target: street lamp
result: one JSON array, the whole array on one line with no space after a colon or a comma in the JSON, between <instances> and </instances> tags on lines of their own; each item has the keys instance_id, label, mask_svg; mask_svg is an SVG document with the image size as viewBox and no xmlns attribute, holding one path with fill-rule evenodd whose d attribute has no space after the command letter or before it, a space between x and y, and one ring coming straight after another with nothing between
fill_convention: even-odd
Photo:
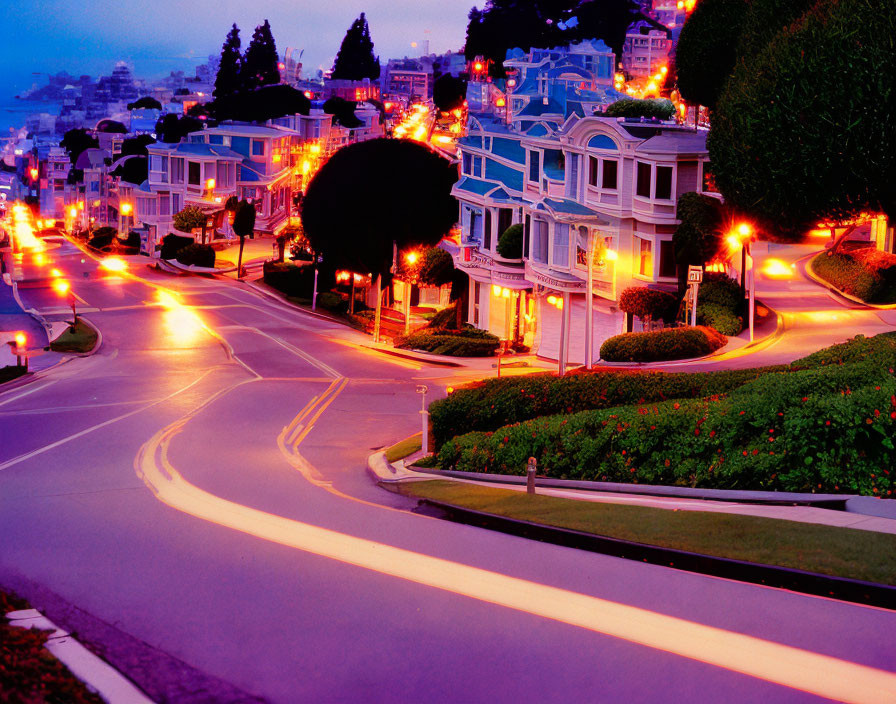
<instances>
[{"instance_id":1,"label":"street lamp","mask_svg":"<svg viewBox=\"0 0 896 704\"><path fill-rule=\"evenodd\" d=\"M410 333L410 303L412 286L412 282L414 275L414 271L409 271L407 279L405 282L405 309L404 314L405 320L404 331L405 337ZM418 252L412 251L405 254L405 260L410 267L416 267L419 257Z\"/></svg>"},{"instance_id":2,"label":"street lamp","mask_svg":"<svg viewBox=\"0 0 896 704\"><path fill-rule=\"evenodd\" d=\"M25 347L27 340L25 333L20 331L14 334L14 340L8 343L13 349L17 359L17 367L23 366L23 358L26 373L28 370L28 359Z\"/></svg>"},{"instance_id":3,"label":"street lamp","mask_svg":"<svg viewBox=\"0 0 896 704\"><path fill-rule=\"evenodd\" d=\"M123 230L123 223L124 219L128 217L131 213L133 209L132 205L129 203L121 203L119 210L119 228L118 226L119 236Z\"/></svg>"},{"instance_id":4,"label":"street lamp","mask_svg":"<svg viewBox=\"0 0 896 704\"><path fill-rule=\"evenodd\" d=\"M747 223L740 223L733 234L728 237L729 244L741 246L741 289L742 301L746 294L746 272L747 256L750 260L750 271L748 313L749 339L751 343L754 339L755 305L755 281L754 260L749 247L754 237L753 228Z\"/></svg>"},{"instance_id":5,"label":"street lamp","mask_svg":"<svg viewBox=\"0 0 896 704\"><path fill-rule=\"evenodd\" d=\"M76 299L68 281L59 279L53 283L54 290L61 296L68 294L68 298L73 314L73 318L72 329L77 325L78 321L76 306Z\"/></svg>"}]
</instances>

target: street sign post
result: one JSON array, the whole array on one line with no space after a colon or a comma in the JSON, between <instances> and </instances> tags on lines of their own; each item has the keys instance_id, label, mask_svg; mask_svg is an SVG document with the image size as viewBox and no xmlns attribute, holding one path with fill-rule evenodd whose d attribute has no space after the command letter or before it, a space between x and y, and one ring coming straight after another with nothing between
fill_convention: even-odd
<instances>
[{"instance_id":1,"label":"street sign post","mask_svg":"<svg viewBox=\"0 0 896 704\"><path fill-rule=\"evenodd\" d=\"M689 286L688 293L688 304L690 311L690 324L696 327L697 317L697 305L699 285L702 281L703 275L703 269L701 266L689 265L687 275L687 282Z\"/></svg>"}]
</instances>

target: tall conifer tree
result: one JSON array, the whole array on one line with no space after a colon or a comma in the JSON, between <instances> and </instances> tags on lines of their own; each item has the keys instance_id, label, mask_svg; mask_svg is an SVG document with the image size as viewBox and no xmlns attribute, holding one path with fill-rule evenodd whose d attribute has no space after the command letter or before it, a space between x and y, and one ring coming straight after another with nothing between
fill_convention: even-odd
<instances>
[{"instance_id":1,"label":"tall conifer tree","mask_svg":"<svg viewBox=\"0 0 896 704\"><path fill-rule=\"evenodd\" d=\"M271 85L280 83L280 75L278 65L279 60L274 40L268 20L266 19L263 24L257 27L243 57L242 82L245 90L252 90L265 85Z\"/></svg>"},{"instance_id":2,"label":"tall conifer tree","mask_svg":"<svg viewBox=\"0 0 896 704\"><path fill-rule=\"evenodd\" d=\"M345 36L335 60L333 70L331 75L333 79L354 80L362 80L366 78L373 80L379 79L381 69L379 59L373 52L374 46L370 36L368 24L364 12L354 21Z\"/></svg>"},{"instance_id":3,"label":"tall conifer tree","mask_svg":"<svg viewBox=\"0 0 896 704\"><path fill-rule=\"evenodd\" d=\"M215 82L215 86L213 94L217 100L234 94L240 89L241 83L240 74L242 62L242 57L240 51L241 43L238 26L234 23L223 44L219 68Z\"/></svg>"}]
</instances>

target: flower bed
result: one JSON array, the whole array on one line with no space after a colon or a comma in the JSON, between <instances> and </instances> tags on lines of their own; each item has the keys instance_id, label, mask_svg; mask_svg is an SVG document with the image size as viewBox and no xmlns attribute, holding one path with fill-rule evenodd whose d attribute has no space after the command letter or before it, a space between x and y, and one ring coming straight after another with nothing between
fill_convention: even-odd
<instances>
[{"instance_id":1,"label":"flower bed","mask_svg":"<svg viewBox=\"0 0 896 704\"><path fill-rule=\"evenodd\" d=\"M789 370L787 365L774 367L697 373L668 373L656 371L613 371L571 372L561 378L551 373L491 379L458 389L446 398L433 402L429 409L433 434L437 448L454 436L474 431L490 431L509 423L515 423L546 415L593 410L643 402L658 402L670 399L697 398L728 392L764 374Z\"/></svg>"},{"instance_id":2,"label":"flower bed","mask_svg":"<svg viewBox=\"0 0 896 704\"><path fill-rule=\"evenodd\" d=\"M822 252L812 260L811 267L816 275L830 284L838 290L869 303L885 304L896 303L896 256L870 248L844 253L834 253Z\"/></svg>"},{"instance_id":3,"label":"flower bed","mask_svg":"<svg viewBox=\"0 0 896 704\"><path fill-rule=\"evenodd\" d=\"M492 356L500 343L499 338L487 332L473 328L469 327L460 330L451 330L447 329L433 330L428 328L396 339L393 346L400 348L420 350L442 355L469 357Z\"/></svg>"},{"instance_id":4,"label":"flower bed","mask_svg":"<svg viewBox=\"0 0 896 704\"><path fill-rule=\"evenodd\" d=\"M704 356L722 347L727 343L727 339L715 329L703 326L697 326L638 333L625 333L608 339L601 345L600 356L606 362L644 362L663 361L694 358Z\"/></svg>"},{"instance_id":5,"label":"flower bed","mask_svg":"<svg viewBox=\"0 0 896 704\"><path fill-rule=\"evenodd\" d=\"M528 457L537 457L540 469L551 477L618 482L651 483L735 489L843 492L892 497L893 483L888 469L896 465L893 437L896 432L896 335L888 333L869 340L863 338L819 352L792 366L787 373L766 372L730 392L701 398L646 402L567 415L554 415L505 426L489 433L473 432L445 442L437 458L442 468L523 475Z\"/></svg>"}]
</instances>

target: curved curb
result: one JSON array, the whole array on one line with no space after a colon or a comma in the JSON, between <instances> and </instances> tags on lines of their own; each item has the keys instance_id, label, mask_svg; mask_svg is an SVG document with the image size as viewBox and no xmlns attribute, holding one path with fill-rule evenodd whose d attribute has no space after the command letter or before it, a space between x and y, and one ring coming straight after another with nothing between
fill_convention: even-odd
<instances>
[{"instance_id":1,"label":"curved curb","mask_svg":"<svg viewBox=\"0 0 896 704\"><path fill-rule=\"evenodd\" d=\"M719 557L630 541L530 522L482 512L428 499L420 499L420 506L436 509L428 514L465 524L558 545L575 548L697 573L845 601L896 610L896 587L783 567Z\"/></svg>"},{"instance_id":2,"label":"curved curb","mask_svg":"<svg viewBox=\"0 0 896 704\"><path fill-rule=\"evenodd\" d=\"M52 631L43 647L47 650L69 669L72 675L111 704L153 704L152 700L147 697L139 688L112 666L88 650L69 633L61 629L35 609L28 609L9 612L6 616L11 626L29 629L33 628Z\"/></svg>"},{"instance_id":3,"label":"curved curb","mask_svg":"<svg viewBox=\"0 0 896 704\"><path fill-rule=\"evenodd\" d=\"M97 339L92 349L85 352L57 352L57 354L73 357L80 357L80 358L92 356L98 352L102 346L103 342L103 336L100 328L83 315L78 315L79 319L83 321L93 330L97 333ZM49 342L52 344L53 340Z\"/></svg>"},{"instance_id":4,"label":"curved curb","mask_svg":"<svg viewBox=\"0 0 896 704\"><path fill-rule=\"evenodd\" d=\"M820 277L814 270L812 266L812 262L818 255L825 252L820 252L807 259L804 265L805 272L811 280L835 294L853 303L859 304L864 308L871 310L879 310L883 311L892 310L896 310L896 303L892 304L875 304L864 301L835 287L829 282Z\"/></svg>"}]
</instances>

